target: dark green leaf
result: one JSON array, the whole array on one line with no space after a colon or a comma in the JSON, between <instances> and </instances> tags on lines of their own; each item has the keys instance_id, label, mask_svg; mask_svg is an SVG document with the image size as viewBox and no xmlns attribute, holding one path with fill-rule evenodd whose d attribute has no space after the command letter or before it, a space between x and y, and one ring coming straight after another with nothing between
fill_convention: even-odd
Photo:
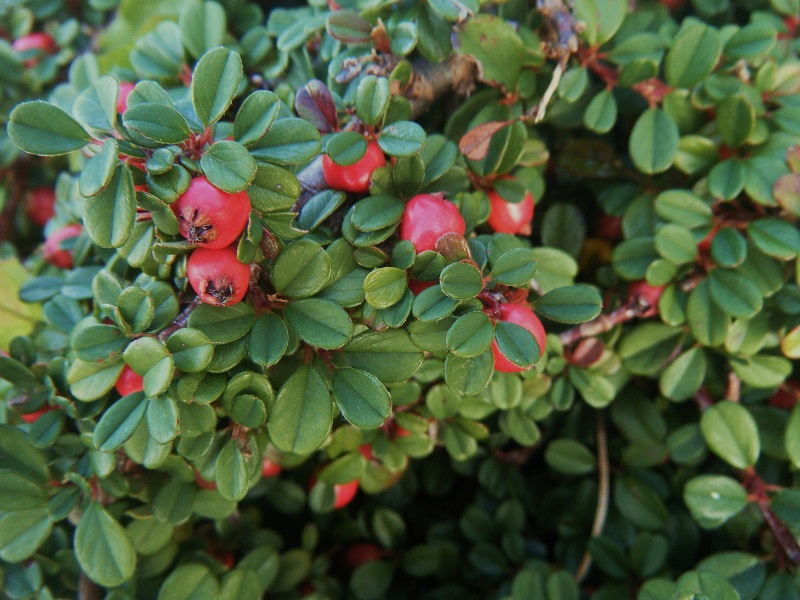
<instances>
[{"instance_id":1,"label":"dark green leaf","mask_svg":"<svg viewBox=\"0 0 800 600\"><path fill-rule=\"evenodd\" d=\"M7 131L12 141L23 150L31 154L46 156L52 156L64 154L82 148L91 140L90 136L76 120L62 109L48 103L40 101L31 101L16 106L9 116Z\"/></svg>"}]
</instances>

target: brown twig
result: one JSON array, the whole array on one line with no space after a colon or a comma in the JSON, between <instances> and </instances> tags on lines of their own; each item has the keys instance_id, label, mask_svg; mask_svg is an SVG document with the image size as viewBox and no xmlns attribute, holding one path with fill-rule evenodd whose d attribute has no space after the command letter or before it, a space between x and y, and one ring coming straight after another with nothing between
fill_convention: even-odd
<instances>
[{"instance_id":1,"label":"brown twig","mask_svg":"<svg viewBox=\"0 0 800 600\"><path fill-rule=\"evenodd\" d=\"M603 413L598 411L596 417L597 454L598 468L598 495L595 514L590 538L601 534L607 517L610 497L610 468L608 452L607 435ZM584 553L575 575L575 579L579 584L587 575L592 563L592 556L588 549Z\"/></svg>"},{"instance_id":2,"label":"brown twig","mask_svg":"<svg viewBox=\"0 0 800 600\"><path fill-rule=\"evenodd\" d=\"M85 572L81 572L79 580L77 600L99 600L102 595L102 590L96 583L91 580Z\"/></svg>"},{"instance_id":3,"label":"brown twig","mask_svg":"<svg viewBox=\"0 0 800 600\"><path fill-rule=\"evenodd\" d=\"M606 315L601 315L590 321L583 323L578 326L562 332L559 336L561 343L567 346L583 338L589 337L605 333L609 331L618 325L640 317L648 308L637 302L625 305Z\"/></svg>"},{"instance_id":4,"label":"brown twig","mask_svg":"<svg viewBox=\"0 0 800 600\"><path fill-rule=\"evenodd\" d=\"M160 332L157 336L157 340L164 342L171 335L178 330L186 326L193 310L201 303L200 296L195 297L173 321L170 325Z\"/></svg>"}]
</instances>

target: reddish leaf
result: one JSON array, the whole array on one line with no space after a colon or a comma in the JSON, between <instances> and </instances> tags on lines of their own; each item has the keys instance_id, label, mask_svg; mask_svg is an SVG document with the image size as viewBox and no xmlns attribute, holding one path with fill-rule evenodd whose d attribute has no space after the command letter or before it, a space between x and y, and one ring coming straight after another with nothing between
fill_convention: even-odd
<instances>
[{"instance_id":1,"label":"reddish leaf","mask_svg":"<svg viewBox=\"0 0 800 600\"><path fill-rule=\"evenodd\" d=\"M322 81L312 79L306 86L298 90L296 95L295 106L298 115L311 123L322 133L329 133L338 129L338 121L336 108L331 93Z\"/></svg>"},{"instance_id":2,"label":"reddish leaf","mask_svg":"<svg viewBox=\"0 0 800 600\"><path fill-rule=\"evenodd\" d=\"M466 133L461 139L459 143L459 149L468 159L476 161L481 160L486 156L492 138L498 131L511 124L514 121L491 121L477 126Z\"/></svg>"}]
</instances>

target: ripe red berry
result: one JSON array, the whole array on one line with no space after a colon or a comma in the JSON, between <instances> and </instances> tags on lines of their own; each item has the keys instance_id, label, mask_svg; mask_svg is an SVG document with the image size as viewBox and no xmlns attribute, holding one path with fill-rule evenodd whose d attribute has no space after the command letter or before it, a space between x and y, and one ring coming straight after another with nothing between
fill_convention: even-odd
<instances>
[{"instance_id":1,"label":"ripe red berry","mask_svg":"<svg viewBox=\"0 0 800 600\"><path fill-rule=\"evenodd\" d=\"M347 547L342 556L342 562L345 568L352 571L365 563L381 559L384 555L385 551L375 544L367 542L362 542Z\"/></svg>"},{"instance_id":2,"label":"ripe red berry","mask_svg":"<svg viewBox=\"0 0 800 600\"><path fill-rule=\"evenodd\" d=\"M46 405L38 410L30 413L21 414L20 416L23 421L27 423L31 424L37 421L39 417L48 412L56 409L50 405Z\"/></svg>"},{"instance_id":3,"label":"ripe red berry","mask_svg":"<svg viewBox=\"0 0 800 600\"><path fill-rule=\"evenodd\" d=\"M639 303L645 307L641 315L643 317L650 317L658 314L658 303L665 286L654 286L649 284L644 280L639 280L630 284L628 291L628 297L629 301Z\"/></svg>"},{"instance_id":4,"label":"ripe red berry","mask_svg":"<svg viewBox=\"0 0 800 600\"><path fill-rule=\"evenodd\" d=\"M273 477L278 475L282 470L282 466L278 463L271 460L266 456L264 456L262 462L262 477Z\"/></svg>"},{"instance_id":5,"label":"ripe red berry","mask_svg":"<svg viewBox=\"0 0 800 600\"><path fill-rule=\"evenodd\" d=\"M82 226L79 224L70 224L54 232L46 239L43 249L43 256L46 261L55 266L64 269L72 268L73 263L71 250L62 249L60 246L62 241L72 238L78 237L82 231Z\"/></svg>"},{"instance_id":6,"label":"ripe red berry","mask_svg":"<svg viewBox=\"0 0 800 600\"><path fill-rule=\"evenodd\" d=\"M55 203L56 199L54 189L50 187L38 187L30 190L26 198L25 207L25 211L30 220L42 228L55 214Z\"/></svg>"},{"instance_id":7,"label":"ripe red berry","mask_svg":"<svg viewBox=\"0 0 800 600\"><path fill-rule=\"evenodd\" d=\"M348 483L334 485L334 492L335 496L334 509L341 509L353 500L358 490L359 485L357 479Z\"/></svg>"},{"instance_id":8,"label":"ripe red berry","mask_svg":"<svg viewBox=\"0 0 800 600\"><path fill-rule=\"evenodd\" d=\"M415 295L419 295L423 291L434 285L438 284L438 281L424 281L413 279L409 279L407 284L410 291L412 291Z\"/></svg>"},{"instance_id":9,"label":"ripe red berry","mask_svg":"<svg viewBox=\"0 0 800 600\"><path fill-rule=\"evenodd\" d=\"M435 250L437 240L446 233L455 233L463 236L467 227L455 204L444 199L442 193L438 194L423 194L413 197L406 205L400 228L400 239L411 241L418 253L428 250Z\"/></svg>"},{"instance_id":10,"label":"ripe red berry","mask_svg":"<svg viewBox=\"0 0 800 600\"><path fill-rule=\"evenodd\" d=\"M520 326L532 333L542 352L546 342L546 332L541 322L530 307L518 304L506 303L500 306L499 311L498 320L515 324ZM507 359L502 353L496 341L493 339L491 347L495 362L494 369L503 372L519 372L525 369Z\"/></svg>"},{"instance_id":11,"label":"ripe red berry","mask_svg":"<svg viewBox=\"0 0 800 600\"><path fill-rule=\"evenodd\" d=\"M534 212L534 201L531 193L527 191L521 203L514 203L506 201L494 190L489 190L488 195L490 202L490 213L487 223L495 232L500 233L530 235L531 231L531 222Z\"/></svg>"},{"instance_id":12,"label":"ripe red berry","mask_svg":"<svg viewBox=\"0 0 800 600\"><path fill-rule=\"evenodd\" d=\"M128 97L133 90L135 86L135 84L131 82L120 82L119 87L119 92L116 107L117 113L124 113L127 109L127 101Z\"/></svg>"},{"instance_id":13,"label":"ripe red berry","mask_svg":"<svg viewBox=\"0 0 800 600\"><path fill-rule=\"evenodd\" d=\"M781 408L790 412L800 399L800 381L794 380L786 380L768 400L768 404L773 407Z\"/></svg>"},{"instance_id":14,"label":"ripe red berry","mask_svg":"<svg viewBox=\"0 0 800 600\"><path fill-rule=\"evenodd\" d=\"M329 188L356 193L366 193L369 189L370 178L374 170L386 164L385 157L377 142L372 141L368 143L365 155L352 165L346 166L338 165L325 154L322 160L324 178Z\"/></svg>"},{"instance_id":15,"label":"ripe red berry","mask_svg":"<svg viewBox=\"0 0 800 600\"><path fill-rule=\"evenodd\" d=\"M246 192L227 193L215 187L203 175L193 179L188 189L170 206L178 218L180 233L191 243L208 249L222 249L232 244L243 231L250 217L251 203Z\"/></svg>"},{"instance_id":16,"label":"ripe red berry","mask_svg":"<svg viewBox=\"0 0 800 600\"><path fill-rule=\"evenodd\" d=\"M136 392L143 391L143 378L133 371L130 366L125 365L118 378L114 386L117 391L122 397Z\"/></svg>"},{"instance_id":17,"label":"ripe red berry","mask_svg":"<svg viewBox=\"0 0 800 600\"><path fill-rule=\"evenodd\" d=\"M223 249L196 248L189 257L187 265L187 276L193 289L204 303L217 306L230 306L242 300L248 288L250 277L250 266L239 262L236 255L236 246L232 245Z\"/></svg>"},{"instance_id":18,"label":"ripe red berry","mask_svg":"<svg viewBox=\"0 0 800 600\"><path fill-rule=\"evenodd\" d=\"M369 444L363 444L359 446L359 451L366 460L369 461L373 460L374 456L372 450L372 446Z\"/></svg>"},{"instance_id":19,"label":"ripe red berry","mask_svg":"<svg viewBox=\"0 0 800 600\"><path fill-rule=\"evenodd\" d=\"M50 34L43 32L34 32L19 38L13 42L12 47L15 52L20 53L34 50L38 50L37 55L24 61L23 65L27 68L32 68L38 63L42 56L54 54L59 49L54 39Z\"/></svg>"}]
</instances>

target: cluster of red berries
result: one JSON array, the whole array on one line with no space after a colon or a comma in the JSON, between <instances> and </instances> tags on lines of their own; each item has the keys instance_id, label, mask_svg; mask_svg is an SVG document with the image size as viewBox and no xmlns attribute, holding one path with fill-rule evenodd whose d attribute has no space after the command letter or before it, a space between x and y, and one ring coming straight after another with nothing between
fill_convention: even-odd
<instances>
[{"instance_id":1,"label":"cluster of red berries","mask_svg":"<svg viewBox=\"0 0 800 600\"><path fill-rule=\"evenodd\" d=\"M216 188L202 175L192 180L189 187L171 207L178 220L180 233L191 243L197 246L190 256L187 265L187 277L192 287L202 302L217 306L230 306L242 300L248 288L250 277L249 265L238 262L236 240L244 230L250 217L251 203L246 192L229 193Z\"/></svg>"}]
</instances>

